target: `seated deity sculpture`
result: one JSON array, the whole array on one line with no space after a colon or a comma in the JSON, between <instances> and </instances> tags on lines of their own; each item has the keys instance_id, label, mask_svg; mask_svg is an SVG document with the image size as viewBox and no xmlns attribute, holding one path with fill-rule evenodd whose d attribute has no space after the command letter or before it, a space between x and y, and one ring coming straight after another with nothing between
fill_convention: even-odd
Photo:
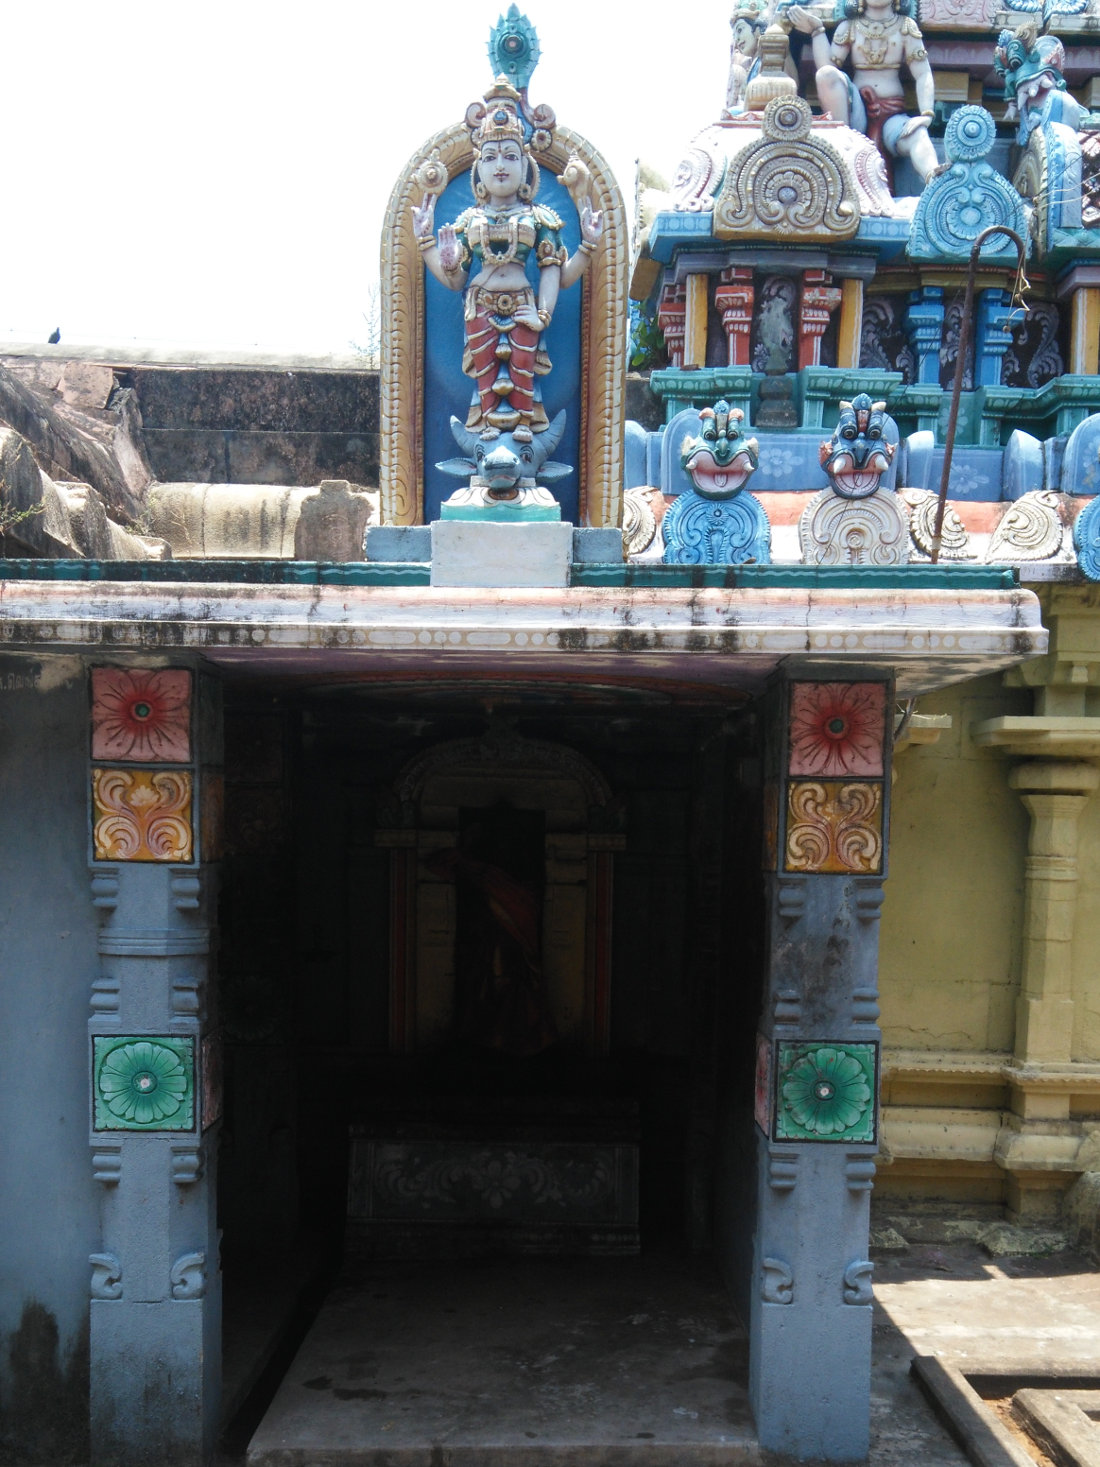
<instances>
[{"instance_id":1,"label":"seated deity sculpture","mask_svg":"<svg viewBox=\"0 0 1100 1467\"><path fill-rule=\"evenodd\" d=\"M784 13L793 27L811 36L818 94L823 107L834 119L864 132L879 149L890 167L890 158L908 156L925 184L939 170L939 161L927 129L934 116L934 80L919 27L907 12L908 0L848 0L848 17L839 24L830 43L820 17L801 5L792 5ZM907 67L914 81L920 114L908 116L900 70ZM851 67L850 77L841 67Z\"/></svg>"},{"instance_id":2,"label":"seated deity sculpture","mask_svg":"<svg viewBox=\"0 0 1100 1467\"><path fill-rule=\"evenodd\" d=\"M467 116L476 156L470 175L476 203L433 237L435 194L427 193L421 205L412 209L413 228L427 269L447 289L464 292L465 350L461 369L476 381L476 394L465 425L487 439L509 432L518 444L549 427L537 379L552 370L543 337L551 323L560 290L580 279L601 239L602 217L585 201L579 215L581 239L578 250L570 257L561 241L562 221L554 211L535 202L540 178L516 91L500 80ZM527 273L532 259L539 270L537 291Z\"/></svg>"}]
</instances>

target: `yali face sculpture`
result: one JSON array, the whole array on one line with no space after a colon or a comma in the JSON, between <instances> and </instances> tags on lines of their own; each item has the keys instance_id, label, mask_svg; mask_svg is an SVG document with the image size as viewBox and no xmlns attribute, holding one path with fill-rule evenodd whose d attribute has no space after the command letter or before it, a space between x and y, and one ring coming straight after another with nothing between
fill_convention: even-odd
<instances>
[{"instance_id":1,"label":"yali face sculpture","mask_svg":"<svg viewBox=\"0 0 1100 1467\"><path fill-rule=\"evenodd\" d=\"M830 441L821 443L819 453L821 463L837 495L847 499L867 498L878 490L882 476L889 468L896 447L884 437L887 419L885 402L872 402L868 394L860 393L851 402L841 401L837 426Z\"/></svg>"},{"instance_id":2,"label":"yali face sculpture","mask_svg":"<svg viewBox=\"0 0 1100 1467\"><path fill-rule=\"evenodd\" d=\"M702 497L712 499L727 499L739 493L759 463L758 441L754 438L744 438L741 429L744 414L738 409L731 409L727 402L721 400L713 407L700 410L701 429L697 438L684 437L681 452L681 464L690 477L696 490Z\"/></svg>"}]
</instances>

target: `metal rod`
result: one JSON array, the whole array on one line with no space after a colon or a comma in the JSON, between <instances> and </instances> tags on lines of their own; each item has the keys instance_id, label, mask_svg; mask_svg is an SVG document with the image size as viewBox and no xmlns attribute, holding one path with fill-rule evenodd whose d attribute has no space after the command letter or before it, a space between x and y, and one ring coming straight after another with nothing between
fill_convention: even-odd
<instances>
[{"instance_id":1,"label":"metal rod","mask_svg":"<svg viewBox=\"0 0 1100 1467\"><path fill-rule=\"evenodd\" d=\"M960 330L950 412L948 422L940 487L930 555L931 563L938 564L959 408L962 384L971 336L971 325L975 288L975 272L981 248L987 239L998 234L1006 235L1013 241L1017 252L1017 270L1022 274L1026 253L1026 246L1017 232L1004 225L992 225L981 231L973 242L970 253L965 297Z\"/></svg>"}]
</instances>

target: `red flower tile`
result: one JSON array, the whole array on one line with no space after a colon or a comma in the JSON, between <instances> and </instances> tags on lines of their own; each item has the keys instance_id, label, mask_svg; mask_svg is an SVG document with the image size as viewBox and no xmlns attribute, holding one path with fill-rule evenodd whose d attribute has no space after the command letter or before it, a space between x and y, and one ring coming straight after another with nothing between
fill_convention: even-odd
<instances>
[{"instance_id":1,"label":"red flower tile","mask_svg":"<svg viewBox=\"0 0 1100 1467\"><path fill-rule=\"evenodd\" d=\"M190 760L190 713L191 673L183 669L150 670L101 667L92 671L92 758L153 763L181 763Z\"/></svg>"},{"instance_id":2,"label":"red flower tile","mask_svg":"<svg viewBox=\"0 0 1100 1467\"><path fill-rule=\"evenodd\" d=\"M886 689L883 683L806 683L792 684L790 716L790 774L824 777L839 776L882 776L886 705Z\"/></svg>"}]
</instances>

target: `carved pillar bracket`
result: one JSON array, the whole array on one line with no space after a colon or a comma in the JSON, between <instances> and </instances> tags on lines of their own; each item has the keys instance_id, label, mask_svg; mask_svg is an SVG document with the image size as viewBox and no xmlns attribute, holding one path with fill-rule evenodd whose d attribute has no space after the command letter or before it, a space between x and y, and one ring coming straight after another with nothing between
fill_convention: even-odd
<instances>
[{"instance_id":1,"label":"carved pillar bracket","mask_svg":"<svg viewBox=\"0 0 1100 1467\"><path fill-rule=\"evenodd\" d=\"M940 386L940 349L943 337L944 319L943 288L927 286L910 294L905 319L905 329L917 361L916 383Z\"/></svg>"},{"instance_id":2,"label":"carved pillar bracket","mask_svg":"<svg viewBox=\"0 0 1100 1467\"><path fill-rule=\"evenodd\" d=\"M803 274L800 302L798 370L820 365L821 340L832 316L842 301L842 289L831 284L832 277L825 271L807 270Z\"/></svg>"},{"instance_id":3,"label":"carved pillar bracket","mask_svg":"<svg viewBox=\"0 0 1100 1467\"><path fill-rule=\"evenodd\" d=\"M221 785L221 711L218 685L197 661L191 666L148 668L112 665L91 667L91 767L88 774L92 853L90 898L99 915L99 973L91 981L89 1022L90 1149L93 1176L100 1185L100 1236L90 1262L90 1422L92 1459L127 1467L152 1460L199 1463L212 1454L219 1419L221 1308L214 1159L220 1106L218 1035L212 1030L207 981L220 839Z\"/></svg>"},{"instance_id":4,"label":"carved pillar bracket","mask_svg":"<svg viewBox=\"0 0 1100 1467\"><path fill-rule=\"evenodd\" d=\"M657 322L664 336L669 355L670 367L678 370L683 368L687 311L686 284L682 282L666 284L662 290L657 311Z\"/></svg>"},{"instance_id":5,"label":"carved pillar bracket","mask_svg":"<svg viewBox=\"0 0 1100 1467\"><path fill-rule=\"evenodd\" d=\"M764 700L765 844L768 955L757 1045L757 1214L750 1336L750 1393L762 1447L793 1456L856 1461L867 1453L869 1434L871 1294L867 1257L870 1195L877 1147L879 1044L877 989L878 920L886 862L892 696L885 680L825 681L793 673L774 682ZM812 1400L790 1393L789 1380L812 1381Z\"/></svg>"},{"instance_id":6,"label":"carved pillar bracket","mask_svg":"<svg viewBox=\"0 0 1100 1467\"><path fill-rule=\"evenodd\" d=\"M1010 329L1016 314L1010 309L1011 296L1007 290L992 288L982 291L978 309L977 328L977 386L996 386L1001 384L1003 360L1011 342Z\"/></svg>"},{"instance_id":7,"label":"carved pillar bracket","mask_svg":"<svg viewBox=\"0 0 1100 1467\"><path fill-rule=\"evenodd\" d=\"M751 266L731 266L721 272L714 296L716 307L721 314L728 345L728 364L732 366L751 366L751 327L754 298L753 271Z\"/></svg>"}]
</instances>

